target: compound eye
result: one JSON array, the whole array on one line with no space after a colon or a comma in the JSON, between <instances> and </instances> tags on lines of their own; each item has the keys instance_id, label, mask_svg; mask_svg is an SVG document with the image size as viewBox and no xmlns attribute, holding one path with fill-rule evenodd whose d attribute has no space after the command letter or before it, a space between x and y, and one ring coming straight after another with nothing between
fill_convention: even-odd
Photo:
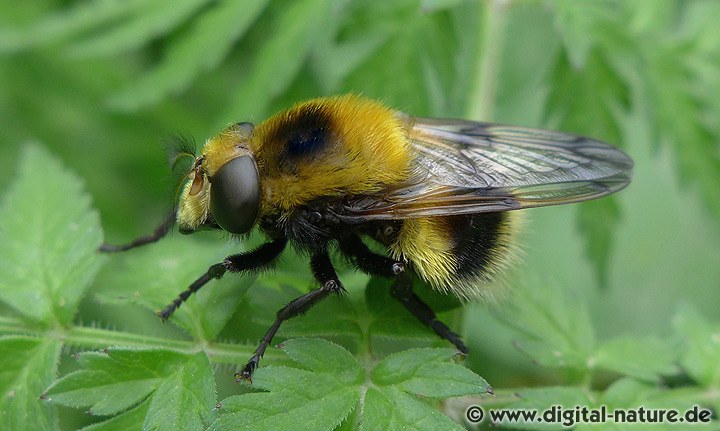
<instances>
[{"instance_id":1,"label":"compound eye","mask_svg":"<svg viewBox=\"0 0 720 431\"><path fill-rule=\"evenodd\" d=\"M259 177L256 164L252 156L244 155L231 160L221 167L210 180L211 184L211 194L210 205L213 218L222 229L232 234L242 234L247 232L254 226L259 210Z\"/></svg>"}]
</instances>

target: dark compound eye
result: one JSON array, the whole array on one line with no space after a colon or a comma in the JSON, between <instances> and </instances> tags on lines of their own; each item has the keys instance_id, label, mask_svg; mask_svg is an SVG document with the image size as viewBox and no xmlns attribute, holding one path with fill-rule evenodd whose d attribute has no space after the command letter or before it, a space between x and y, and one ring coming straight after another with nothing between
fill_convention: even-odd
<instances>
[{"instance_id":1,"label":"dark compound eye","mask_svg":"<svg viewBox=\"0 0 720 431\"><path fill-rule=\"evenodd\" d=\"M254 226L259 210L259 178L256 164L252 156L246 155L231 160L221 167L211 179L211 212L214 219L221 228L229 233L240 234L248 232Z\"/></svg>"}]
</instances>

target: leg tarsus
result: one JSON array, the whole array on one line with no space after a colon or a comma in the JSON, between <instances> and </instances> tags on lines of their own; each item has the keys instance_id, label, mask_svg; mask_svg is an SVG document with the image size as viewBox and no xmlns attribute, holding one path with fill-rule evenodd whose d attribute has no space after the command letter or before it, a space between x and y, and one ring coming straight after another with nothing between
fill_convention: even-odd
<instances>
[{"instance_id":1,"label":"leg tarsus","mask_svg":"<svg viewBox=\"0 0 720 431\"><path fill-rule=\"evenodd\" d=\"M167 235L170 231L175 223L176 214L174 211L167 215L159 226L151 234L140 237L128 243L116 245L104 243L98 248L98 251L105 253L121 252L155 242Z\"/></svg>"},{"instance_id":2,"label":"leg tarsus","mask_svg":"<svg viewBox=\"0 0 720 431\"><path fill-rule=\"evenodd\" d=\"M257 368L262 355L255 353L241 371L235 372L235 379L237 383L244 381L249 382L247 383L252 384L252 377L256 368Z\"/></svg>"},{"instance_id":3,"label":"leg tarsus","mask_svg":"<svg viewBox=\"0 0 720 431\"><path fill-rule=\"evenodd\" d=\"M155 314L164 321L168 320L171 315L194 293L211 280L215 278L221 278L225 271L219 272L216 267L223 264L216 264L211 266L209 270L190 285L186 290L182 292L169 304L165 308Z\"/></svg>"},{"instance_id":4,"label":"leg tarsus","mask_svg":"<svg viewBox=\"0 0 720 431\"><path fill-rule=\"evenodd\" d=\"M263 337L257 349L251 358L242 369L235 374L236 381L247 381L252 384L252 376L267 348L283 322L306 312L313 306L331 294L338 294L345 291L331 263L327 252L323 252L312 256L311 267L316 279L320 282L321 287L297 298L293 300L278 311L276 316L276 320Z\"/></svg>"},{"instance_id":5,"label":"leg tarsus","mask_svg":"<svg viewBox=\"0 0 720 431\"><path fill-rule=\"evenodd\" d=\"M182 292L169 304L163 309L156 313L164 322L194 293L211 280L221 278L227 271L234 272L245 272L259 269L269 264L281 253L285 246L287 241L284 239L279 239L262 245L254 250L244 253L229 256L222 262L213 265L208 268L207 272L194 281L186 290Z\"/></svg>"}]
</instances>

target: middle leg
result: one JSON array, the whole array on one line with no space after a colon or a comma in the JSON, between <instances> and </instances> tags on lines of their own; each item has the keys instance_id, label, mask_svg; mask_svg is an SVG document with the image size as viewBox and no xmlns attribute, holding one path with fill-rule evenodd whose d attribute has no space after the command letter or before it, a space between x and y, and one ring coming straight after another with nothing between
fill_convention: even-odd
<instances>
[{"instance_id":1,"label":"middle leg","mask_svg":"<svg viewBox=\"0 0 720 431\"><path fill-rule=\"evenodd\" d=\"M321 287L297 298L293 300L277 312L276 319L272 326L268 330L264 336L255 352L251 358L241 371L238 371L235 375L236 381L246 380L251 383L253 373L283 321L304 313L317 303L331 294L338 294L345 290L340 282L329 258L327 251L313 255L311 262L312 271L315 277L320 283Z\"/></svg>"}]
</instances>

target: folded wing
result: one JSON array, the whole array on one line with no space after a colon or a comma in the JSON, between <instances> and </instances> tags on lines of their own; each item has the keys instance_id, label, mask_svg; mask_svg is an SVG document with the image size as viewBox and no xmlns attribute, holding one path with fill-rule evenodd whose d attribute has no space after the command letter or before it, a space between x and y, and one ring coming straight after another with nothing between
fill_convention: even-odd
<instances>
[{"instance_id":1,"label":"folded wing","mask_svg":"<svg viewBox=\"0 0 720 431\"><path fill-rule=\"evenodd\" d=\"M346 222L360 222L369 220L400 219L445 215L500 211L577 202L598 198L615 192L625 187L631 181L633 162L627 155L613 146L597 140L565 133L537 129L449 119L415 118L410 137L412 148L416 153L409 178L406 182L389 187L376 194L351 197L345 200L337 215Z\"/></svg>"}]
</instances>

